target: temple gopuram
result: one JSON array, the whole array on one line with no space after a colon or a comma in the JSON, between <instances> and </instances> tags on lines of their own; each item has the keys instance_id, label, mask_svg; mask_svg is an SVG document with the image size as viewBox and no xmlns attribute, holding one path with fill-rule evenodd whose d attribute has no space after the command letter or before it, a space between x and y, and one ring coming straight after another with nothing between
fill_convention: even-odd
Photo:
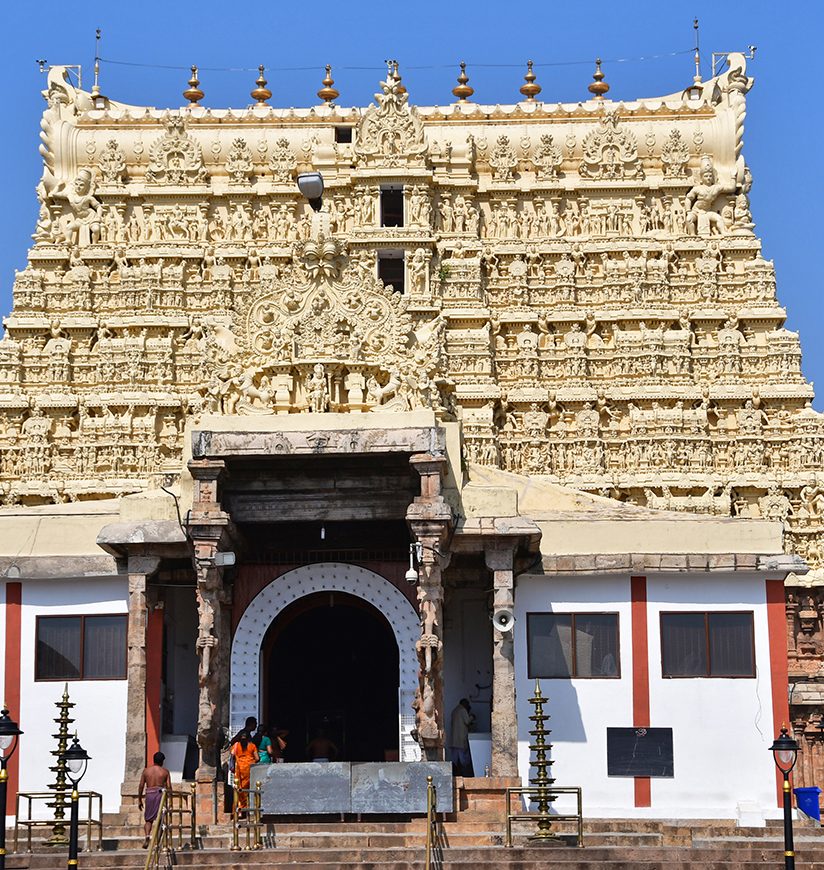
<instances>
[{"instance_id":1,"label":"temple gopuram","mask_svg":"<svg viewBox=\"0 0 824 870\"><path fill-rule=\"evenodd\" d=\"M41 127L40 210L25 268L18 270L0 349L0 641L5 645L4 696L26 734L10 767L11 793L48 787L49 708L67 684L81 740L98 749L87 779L113 811L128 803L146 759L162 746L176 778L194 780L204 815L219 820L229 740L249 716L289 732L285 768L312 764L310 742L320 734L335 742L341 762L416 766L450 760L450 714L466 697L476 718L469 742L476 775L501 785L529 781L531 694L538 679L547 698L558 784L586 785L590 815L725 818L779 817L770 743L785 720L804 747L795 782L813 786L824 772L824 542L824 418L802 373L799 334L789 331L752 217L744 138L749 75L744 55L731 53L721 74L664 97L613 102L600 62L582 103L545 103L531 63L513 105L477 104L464 67L447 106L416 106L394 61L367 107L343 107L329 70L312 108L274 108L262 67L246 108L211 108L194 67L182 108L136 107L73 85L66 67L49 68ZM627 730L649 730L666 763L654 770L618 757ZM733 740L722 758L700 748L721 719ZM456 795L474 777L454 776Z\"/></svg>"}]
</instances>

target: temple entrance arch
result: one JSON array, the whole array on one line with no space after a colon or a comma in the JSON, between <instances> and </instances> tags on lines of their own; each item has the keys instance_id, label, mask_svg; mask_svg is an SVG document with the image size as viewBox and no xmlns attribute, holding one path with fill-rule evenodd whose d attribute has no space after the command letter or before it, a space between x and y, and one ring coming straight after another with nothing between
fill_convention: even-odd
<instances>
[{"instance_id":1,"label":"temple entrance arch","mask_svg":"<svg viewBox=\"0 0 824 870\"><path fill-rule=\"evenodd\" d=\"M399 695L399 651L391 626L380 611L362 598L339 592L319 592L306 595L285 608L272 623L262 645L262 666L261 719L289 731L286 761L310 761L305 749L312 739L319 736L329 737L338 749L338 759L348 761L399 761L398 699Z\"/></svg>"},{"instance_id":2,"label":"temple entrance arch","mask_svg":"<svg viewBox=\"0 0 824 870\"><path fill-rule=\"evenodd\" d=\"M419 618L415 609L401 591L380 575L359 566L337 563L319 563L299 567L275 579L258 593L243 613L234 635L231 651L230 674L230 729L233 733L240 729L248 716L265 717L269 711L263 709L264 643L268 632L281 613L300 599L319 593L343 593L366 602L379 612L390 626L398 651L398 744L400 761L420 760L420 749L410 734L414 726L414 712L411 706L415 696L418 666L415 644L420 632ZM300 679L300 675L294 673L289 676L294 680Z\"/></svg>"}]
</instances>

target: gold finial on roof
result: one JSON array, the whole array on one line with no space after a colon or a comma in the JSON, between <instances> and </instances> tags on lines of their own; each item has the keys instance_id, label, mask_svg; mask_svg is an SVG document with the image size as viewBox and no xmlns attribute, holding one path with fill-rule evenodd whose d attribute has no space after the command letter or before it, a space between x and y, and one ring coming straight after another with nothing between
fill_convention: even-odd
<instances>
[{"instance_id":1,"label":"gold finial on roof","mask_svg":"<svg viewBox=\"0 0 824 870\"><path fill-rule=\"evenodd\" d=\"M326 75L322 82L323 87L317 92L317 96L326 103L332 106L334 102L340 95L339 91L333 87L334 81L331 75L331 65L327 64L325 68Z\"/></svg>"},{"instance_id":2,"label":"gold finial on roof","mask_svg":"<svg viewBox=\"0 0 824 870\"><path fill-rule=\"evenodd\" d=\"M595 99L603 99L604 95L608 92L610 88L609 84L604 81L605 75L601 69L601 58L596 58L596 70L593 76L594 82L588 86L588 90L593 94Z\"/></svg>"},{"instance_id":3,"label":"gold finial on roof","mask_svg":"<svg viewBox=\"0 0 824 870\"><path fill-rule=\"evenodd\" d=\"M524 95L528 101L534 101L536 96L541 92L542 88L536 82L537 77L533 70L533 61L528 59L527 64L528 70L524 77L526 82L520 89L520 93Z\"/></svg>"},{"instance_id":4,"label":"gold finial on roof","mask_svg":"<svg viewBox=\"0 0 824 870\"><path fill-rule=\"evenodd\" d=\"M473 95L474 89L468 85L469 78L466 74L466 63L462 61L459 65L461 71L457 79L458 85L452 89L452 93L458 101L465 102Z\"/></svg>"},{"instance_id":5,"label":"gold finial on roof","mask_svg":"<svg viewBox=\"0 0 824 870\"><path fill-rule=\"evenodd\" d=\"M398 61L395 60L391 62L393 67L392 74L397 85L396 89L398 94L403 94L407 93L407 89L402 83L401 77L399 73L399 66Z\"/></svg>"},{"instance_id":6,"label":"gold finial on roof","mask_svg":"<svg viewBox=\"0 0 824 870\"><path fill-rule=\"evenodd\" d=\"M264 76L265 67L262 64L258 67L259 75L255 82L256 86L250 93L250 96L256 101L256 105L261 106L265 106L267 100L271 98L272 94L271 90L267 88L267 81Z\"/></svg>"},{"instance_id":7,"label":"gold finial on roof","mask_svg":"<svg viewBox=\"0 0 824 870\"><path fill-rule=\"evenodd\" d=\"M200 83L198 76L198 69L196 65L192 65L191 68L192 75L188 82L189 87L183 92L183 96L193 105L197 105L200 100L204 97L204 92L199 88Z\"/></svg>"},{"instance_id":8,"label":"gold finial on roof","mask_svg":"<svg viewBox=\"0 0 824 870\"><path fill-rule=\"evenodd\" d=\"M699 23L698 18L695 18L693 24L695 37L694 60L695 68L694 83L699 85L702 81L700 66L700 46Z\"/></svg>"}]
</instances>

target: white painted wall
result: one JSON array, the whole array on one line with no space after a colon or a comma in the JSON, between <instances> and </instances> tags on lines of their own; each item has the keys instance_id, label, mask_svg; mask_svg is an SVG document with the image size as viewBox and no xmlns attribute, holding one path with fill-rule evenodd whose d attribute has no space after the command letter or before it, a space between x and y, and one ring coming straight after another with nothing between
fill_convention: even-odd
<instances>
[{"instance_id":1,"label":"white painted wall","mask_svg":"<svg viewBox=\"0 0 824 870\"><path fill-rule=\"evenodd\" d=\"M20 790L24 792L45 791L55 775L48 769L55 761L50 752L57 747L52 735L58 729L53 720L59 715L54 703L62 697L64 686L62 681L34 682L35 641L35 618L42 615L116 614L128 612L126 580L81 578L61 581L24 581L22 592L21 655L21 697L20 726L25 733L20 741ZM91 757L87 772L80 785L82 791L92 790L103 794L103 811L118 811L120 803L120 791L124 773L127 694L127 679L102 681L76 680L68 682L69 699L76 704L71 713L75 721L70 727L72 734L76 729L80 741ZM44 811L39 817L49 817L51 811Z\"/></svg>"},{"instance_id":2,"label":"white painted wall","mask_svg":"<svg viewBox=\"0 0 824 870\"><path fill-rule=\"evenodd\" d=\"M607 778L606 773L606 725L623 726L632 724L630 602L629 577L591 579L531 576L518 578L515 596L515 653L520 773L528 785L530 716L534 709L527 699L533 695L534 682L527 675L526 616L527 612L617 612L619 616L619 639L622 677L614 679L541 680L542 694L549 699L544 709L550 716L551 742L555 745L553 772L558 785L580 785L584 787L585 813L589 815L613 814L624 815L634 802L634 785L632 779Z\"/></svg>"},{"instance_id":3,"label":"white painted wall","mask_svg":"<svg viewBox=\"0 0 824 870\"><path fill-rule=\"evenodd\" d=\"M718 807L711 816L734 816L738 801L756 801L768 815L777 815L774 762L768 749L773 739L772 709L765 579L751 575L671 577L662 575L648 579L651 725L673 725L675 780L652 779L652 806L666 812L670 806L705 813L708 807ZM660 611L688 611L697 609L754 611L756 679L663 679L661 670Z\"/></svg>"},{"instance_id":4,"label":"white painted wall","mask_svg":"<svg viewBox=\"0 0 824 870\"><path fill-rule=\"evenodd\" d=\"M521 576L517 581L515 644L520 773L526 782L529 768L529 719L534 682L527 678L526 616L527 612L618 612L621 677L616 679L541 680L554 746L553 774L559 785L582 785L585 815L623 817L736 817L739 801L757 801L767 817L776 817L774 765L767 749L772 740L771 693L764 578L756 576L681 575L647 577L651 727L673 727L675 778L652 780L652 808L634 808L634 779L607 776L606 728L632 726L632 680L630 579L626 576L587 578ZM662 679L659 616L662 610L726 610L752 610L754 615L757 679Z\"/></svg>"}]
</instances>

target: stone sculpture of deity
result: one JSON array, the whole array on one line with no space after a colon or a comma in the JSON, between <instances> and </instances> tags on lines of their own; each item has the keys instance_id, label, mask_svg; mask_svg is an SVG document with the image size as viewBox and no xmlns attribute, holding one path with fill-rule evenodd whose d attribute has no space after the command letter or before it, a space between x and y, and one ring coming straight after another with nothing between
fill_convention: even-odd
<instances>
[{"instance_id":1,"label":"stone sculpture of deity","mask_svg":"<svg viewBox=\"0 0 824 870\"><path fill-rule=\"evenodd\" d=\"M724 222L719 212L715 210L714 205L719 196L725 193L732 193L735 187L722 184L719 180L711 158L706 155L702 157L698 183L694 185L686 195L686 208L688 213L686 219L687 230L700 236L707 237L713 234L723 235L725 231Z\"/></svg>"},{"instance_id":2,"label":"stone sculpture of deity","mask_svg":"<svg viewBox=\"0 0 824 870\"><path fill-rule=\"evenodd\" d=\"M94 177L89 169L81 169L70 185L62 184L56 188L53 195L55 199L66 200L71 212L64 218L62 227L65 240L69 245L78 246L93 244L100 241L102 214L102 205L94 194Z\"/></svg>"}]
</instances>

